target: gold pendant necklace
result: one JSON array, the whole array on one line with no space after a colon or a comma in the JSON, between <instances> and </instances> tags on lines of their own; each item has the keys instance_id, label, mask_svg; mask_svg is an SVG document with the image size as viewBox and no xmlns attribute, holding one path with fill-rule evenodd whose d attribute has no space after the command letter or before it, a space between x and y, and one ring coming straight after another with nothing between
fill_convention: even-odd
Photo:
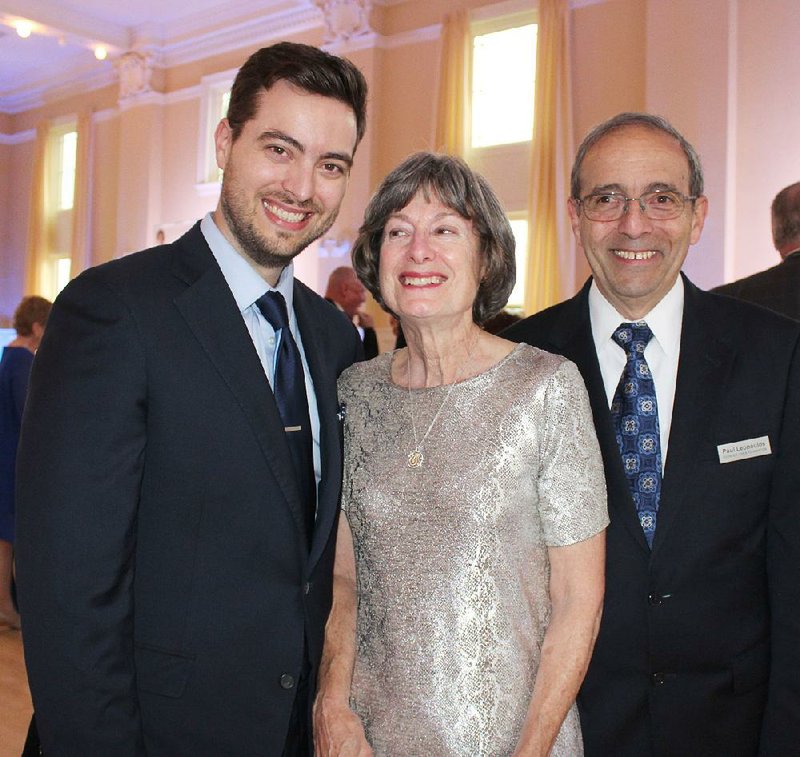
<instances>
[{"instance_id":1,"label":"gold pendant necklace","mask_svg":"<svg viewBox=\"0 0 800 757\"><path fill-rule=\"evenodd\" d=\"M453 381L449 386L444 398L439 406L421 440L418 441L414 415L414 405L411 387L410 358L410 350L407 359L407 386L410 403L410 412L412 428L414 439L414 447L407 456L407 468L419 468L424 464L425 456L422 447L459 380L464 369L468 365L472 350L477 340L477 334L467 351L466 357Z\"/></svg>"}]
</instances>

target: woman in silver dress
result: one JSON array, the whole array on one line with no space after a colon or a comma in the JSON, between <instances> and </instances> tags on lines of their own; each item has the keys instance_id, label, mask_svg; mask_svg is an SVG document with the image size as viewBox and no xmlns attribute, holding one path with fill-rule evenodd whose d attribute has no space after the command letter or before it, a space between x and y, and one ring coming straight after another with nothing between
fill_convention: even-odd
<instances>
[{"instance_id":1,"label":"woman in silver dress","mask_svg":"<svg viewBox=\"0 0 800 757\"><path fill-rule=\"evenodd\" d=\"M582 745L575 698L587 666L598 628L604 584L604 530L608 522L602 464L584 384L573 363L527 345L517 345L482 330L479 325L503 307L514 284L514 240L503 210L488 184L458 158L419 152L389 174L369 204L353 253L355 271L380 304L399 319L408 347L354 366L340 376L339 393L345 420L345 470L335 569L333 608L328 624L314 716L316 755L385 755L389 757L469 757L513 755L581 755Z\"/></svg>"}]
</instances>

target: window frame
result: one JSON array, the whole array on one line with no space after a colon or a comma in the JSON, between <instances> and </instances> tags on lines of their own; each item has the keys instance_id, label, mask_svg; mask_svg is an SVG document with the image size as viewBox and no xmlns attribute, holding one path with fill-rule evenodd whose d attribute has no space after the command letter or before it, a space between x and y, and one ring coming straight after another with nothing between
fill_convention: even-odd
<instances>
[{"instance_id":1,"label":"window frame","mask_svg":"<svg viewBox=\"0 0 800 757\"><path fill-rule=\"evenodd\" d=\"M225 97L230 91L237 71L233 69L202 77L201 83L200 122L198 147L197 178L195 188L200 196L218 195L221 184L221 172L217 165L214 134L221 117L222 104Z\"/></svg>"},{"instance_id":2,"label":"window frame","mask_svg":"<svg viewBox=\"0 0 800 757\"><path fill-rule=\"evenodd\" d=\"M40 265L39 277L43 296L53 300L70 279L72 266L71 243L75 217L74 194L77 175L78 131L78 122L76 116L70 115L56 120L50 127L47 139L45 197L46 239ZM73 132L75 136L73 149L74 153L71 163L72 183L71 202L69 206L63 204L65 141L65 137Z\"/></svg>"},{"instance_id":3,"label":"window frame","mask_svg":"<svg viewBox=\"0 0 800 757\"><path fill-rule=\"evenodd\" d=\"M471 59L467 89L470 94L470 102L465 114L465 159L473 168L486 177L498 193L509 221L526 221L528 234L530 234L530 220L528 216L528 184L530 180L530 164L532 145L532 136L526 140L472 148L472 63ZM533 23L537 25L537 45L538 41L538 8L531 8L530 0L509 0L472 11L470 25L470 51L473 51L474 37ZM517 271L517 284L520 288L520 301L507 303L506 311L523 315L526 290L527 244L516 249ZM519 173L519 178L510 176L515 166ZM534 111L534 125L536 116Z\"/></svg>"},{"instance_id":4,"label":"window frame","mask_svg":"<svg viewBox=\"0 0 800 757\"><path fill-rule=\"evenodd\" d=\"M532 24L537 27L537 43L538 41L538 12L534 9L528 9L487 17L477 17L472 19L470 23L470 61L468 75L469 106L466 110L464 129L466 150L467 154L473 154L496 150L512 149L516 146L530 144L532 135L526 139L512 142L497 143L476 147L472 146L472 129L473 119L472 115L474 103L472 98L474 70L474 42L476 37L508 30ZM534 88L531 94L535 98L535 76L534 79Z\"/></svg>"},{"instance_id":5,"label":"window frame","mask_svg":"<svg viewBox=\"0 0 800 757\"><path fill-rule=\"evenodd\" d=\"M520 288L521 298L519 301L512 301L510 294L509 300L505 308L508 311L518 315L522 315L524 311L527 267L527 243L521 248L517 245L515 251L515 257L517 265L515 289ZM527 210L506 212L509 222L524 221L526 225L526 243L529 238L530 232L530 221Z\"/></svg>"}]
</instances>

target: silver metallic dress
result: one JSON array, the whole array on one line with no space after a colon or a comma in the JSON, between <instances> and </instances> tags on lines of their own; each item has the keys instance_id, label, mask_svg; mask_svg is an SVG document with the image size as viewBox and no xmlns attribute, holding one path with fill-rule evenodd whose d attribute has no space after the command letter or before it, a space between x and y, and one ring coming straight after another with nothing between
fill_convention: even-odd
<instances>
[{"instance_id":1,"label":"silver metallic dress","mask_svg":"<svg viewBox=\"0 0 800 757\"><path fill-rule=\"evenodd\" d=\"M570 545L600 532L608 523L603 469L584 383L573 363L527 345L519 345L492 369L455 385L407 391L390 380L391 353L351 367L339 379L339 396L345 412L345 462L343 507L354 537L358 592L357 649L351 697L376 755L387 757L497 757L513 753L522 730L539 663L542 642L550 617L548 546ZM583 753L577 709L572 705L551 754L574 757ZM421 439L440 407L441 411L422 446L424 459L420 467L408 467L409 454L415 448L411 412Z\"/></svg>"}]
</instances>

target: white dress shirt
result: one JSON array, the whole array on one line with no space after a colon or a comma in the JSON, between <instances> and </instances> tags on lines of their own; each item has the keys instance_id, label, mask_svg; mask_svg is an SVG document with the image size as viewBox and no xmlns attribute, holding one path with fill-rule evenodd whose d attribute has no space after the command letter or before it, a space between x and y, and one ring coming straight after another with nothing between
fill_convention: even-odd
<instances>
[{"instance_id":1,"label":"white dress shirt","mask_svg":"<svg viewBox=\"0 0 800 757\"><path fill-rule=\"evenodd\" d=\"M302 359L313 442L313 463L317 485L321 478L320 435L320 423L314 388L293 306L293 263L289 263L283 270L275 287L271 287L244 258L234 249L215 224L211 212L201 220L201 230L217 262L238 306L270 385L274 386L277 349L276 332L255 303L266 291L277 291L285 298L289 319L289 328L296 343Z\"/></svg>"},{"instance_id":2,"label":"white dress shirt","mask_svg":"<svg viewBox=\"0 0 800 757\"><path fill-rule=\"evenodd\" d=\"M679 359L684 299L683 279L679 275L672 288L653 309L637 321L645 321L653 333L653 337L647 346L644 354L653 377L658 407L662 461L662 472L666 461L674 400ZM589 293L589 309L593 338L609 406L612 402L626 361L626 354L612 338L613 333L622 322L632 322L620 314L603 295L593 280Z\"/></svg>"}]
</instances>

